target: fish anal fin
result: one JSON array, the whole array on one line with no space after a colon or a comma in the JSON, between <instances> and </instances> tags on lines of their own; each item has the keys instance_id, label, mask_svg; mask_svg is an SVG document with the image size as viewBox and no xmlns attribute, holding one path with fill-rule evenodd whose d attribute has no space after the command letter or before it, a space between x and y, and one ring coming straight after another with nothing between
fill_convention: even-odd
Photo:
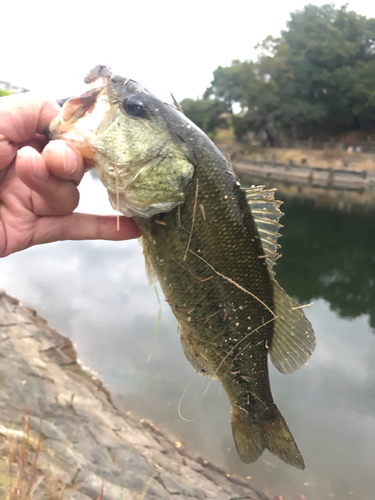
<instances>
[{"instance_id":1,"label":"fish anal fin","mask_svg":"<svg viewBox=\"0 0 375 500\"><path fill-rule=\"evenodd\" d=\"M282 373L291 373L295 371L305 364L314 350L316 345L314 332L311 324L306 317L304 313L297 305L294 301L280 286L275 280L273 280L274 296L274 312L276 316L274 323L274 331L271 346L269 350L269 355L272 362L277 369Z\"/></svg>"},{"instance_id":2,"label":"fish anal fin","mask_svg":"<svg viewBox=\"0 0 375 500\"><path fill-rule=\"evenodd\" d=\"M279 220L283 214L279 208L282 202L274 199L275 189L264 189L264 186L253 186L250 188L246 189L246 197L261 240L264 253L264 258L271 276L274 276L273 267L278 257L278 249L281 246L276 242L279 236L278 232L280 227Z\"/></svg>"},{"instance_id":3,"label":"fish anal fin","mask_svg":"<svg viewBox=\"0 0 375 500\"><path fill-rule=\"evenodd\" d=\"M203 353L194 342L190 336L184 332L180 324L179 327L181 334L181 342L185 356L197 373L211 378L215 378L214 371L209 364Z\"/></svg>"},{"instance_id":4,"label":"fish anal fin","mask_svg":"<svg viewBox=\"0 0 375 500\"><path fill-rule=\"evenodd\" d=\"M284 419L279 411L275 408L275 413L272 419L266 420L264 424L260 425L254 424L246 413L240 413L236 410L232 408L232 431L237 451L241 459L245 463L250 463L256 461L262 454L265 448L288 464L301 469L305 468L304 462L292 435Z\"/></svg>"}]
</instances>

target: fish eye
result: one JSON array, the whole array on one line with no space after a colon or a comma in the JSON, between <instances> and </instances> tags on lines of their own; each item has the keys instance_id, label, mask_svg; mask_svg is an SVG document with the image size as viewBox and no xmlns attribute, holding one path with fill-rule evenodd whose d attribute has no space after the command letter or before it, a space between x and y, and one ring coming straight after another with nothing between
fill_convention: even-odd
<instances>
[{"instance_id":1,"label":"fish eye","mask_svg":"<svg viewBox=\"0 0 375 500\"><path fill-rule=\"evenodd\" d=\"M141 96L135 95L129 95L123 102L123 106L125 111L129 114L133 116L140 116L144 113L145 109L145 105L143 100Z\"/></svg>"}]
</instances>

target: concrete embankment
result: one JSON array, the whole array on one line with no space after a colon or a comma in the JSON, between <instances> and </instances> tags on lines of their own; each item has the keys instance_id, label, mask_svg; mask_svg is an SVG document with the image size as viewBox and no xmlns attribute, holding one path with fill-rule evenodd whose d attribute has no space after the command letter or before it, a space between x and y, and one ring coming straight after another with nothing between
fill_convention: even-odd
<instances>
[{"instance_id":1,"label":"concrete embankment","mask_svg":"<svg viewBox=\"0 0 375 500\"><path fill-rule=\"evenodd\" d=\"M375 172L363 170L353 170L333 168L314 167L303 165L289 165L267 162L258 162L239 157L232 161L233 167L245 185L263 185L276 188L279 195L290 199L295 198L309 200L316 205L349 212L354 211L375 211Z\"/></svg>"},{"instance_id":2,"label":"concrete embankment","mask_svg":"<svg viewBox=\"0 0 375 500\"><path fill-rule=\"evenodd\" d=\"M292 182L300 184L309 185L320 187L351 189L363 189L375 186L375 172L368 172L365 170L357 170L319 167L300 165L289 165L278 163L252 161L244 158L236 158L233 162L233 167L240 172L250 173L257 176Z\"/></svg>"},{"instance_id":3,"label":"concrete embankment","mask_svg":"<svg viewBox=\"0 0 375 500\"><path fill-rule=\"evenodd\" d=\"M0 294L0 499L86 500L91 499L115 500L198 499L228 500L233 498L253 500L267 500L266 496L258 493L243 480L233 477L201 458L188 456L177 442L165 435L146 420L137 420L128 416L113 404L109 393L98 380L85 372L77 362L76 353L69 339L56 332L35 312L4 293Z\"/></svg>"}]
</instances>

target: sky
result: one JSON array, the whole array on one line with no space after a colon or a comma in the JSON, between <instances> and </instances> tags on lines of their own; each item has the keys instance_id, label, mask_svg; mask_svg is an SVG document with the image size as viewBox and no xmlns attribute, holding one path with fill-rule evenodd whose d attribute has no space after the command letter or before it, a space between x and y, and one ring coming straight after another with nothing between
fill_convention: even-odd
<instances>
[{"instance_id":1,"label":"sky","mask_svg":"<svg viewBox=\"0 0 375 500\"><path fill-rule=\"evenodd\" d=\"M178 101L186 97L198 98L210 84L213 72L219 65L226 66L234 59L256 59L255 45L269 35L277 36L285 26L291 12L303 9L309 0L246 0L233 0L223 3L211 0L192 0L181 2L168 0L148 1L105 0L101 2L82 0L66 0L62 2L39 0L30 1L13 0L5 2L1 9L0 46L0 81L8 81L53 98L67 97L84 91L83 76L97 64L108 64L116 74L136 80L161 98L171 100L168 93L172 92ZM348 2L349 9L370 18L375 16L375 2L371 0L357 0ZM321 5L329 2L316 0L309 3ZM339 8L345 1L334 3Z\"/></svg>"}]
</instances>

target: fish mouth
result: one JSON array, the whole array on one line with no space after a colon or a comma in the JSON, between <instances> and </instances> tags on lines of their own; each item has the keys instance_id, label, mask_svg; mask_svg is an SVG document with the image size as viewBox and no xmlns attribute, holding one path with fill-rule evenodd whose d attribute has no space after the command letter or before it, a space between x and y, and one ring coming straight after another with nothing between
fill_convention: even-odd
<instances>
[{"instance_id":1,"label":"fish mouth","mask_svg":"<svg viewBox=\"0 0 375 500\"><path fill-rule=\"evenodd\" d=\"M51 123L45 130L45 135L49 140L54 139L66 140L75 145L80 152L84 160L86 167L90 168L95 165L95 159L92 139L98 127L106 116L110 113L111 107L109 102L107 88L113 74L109 67L105 65L98 65L87 73L84 80L86 84L91 84L91 89L79 96L74 96L66 100L63 105L61 112Z\"/></svg>"},{"instance_id":2,"label":"fish mouth","mask_svg":"<svg viewBox=\"0 0 375 500\"><path fill-rule=\"evenodd\" d=\"M107 93L107 85L103 85L99 87L91 89L77 97L72 97L65 102L60 113L46 128L44 132L48 140L65 140L74 145L80 152L85 162L85 166L89 168L93 167L95 163L95 152L93 146L93 138L99 126L112 110L109 101Z\"/></svg>"},{"instance_id":3,"label":"fish mouth","mask_svg":"<svg viewBox=\"0 0 375 500\"><path fill-rule=\"evenodd\" d=\"M79 119L83 117L86 113L90 113L93 109L97 101L97 99L102 90L103 89L92 89L77 97L71 97L63 106L61 115L63 120L68 124L74 123Z\"/></svg>"}]
</instances>

